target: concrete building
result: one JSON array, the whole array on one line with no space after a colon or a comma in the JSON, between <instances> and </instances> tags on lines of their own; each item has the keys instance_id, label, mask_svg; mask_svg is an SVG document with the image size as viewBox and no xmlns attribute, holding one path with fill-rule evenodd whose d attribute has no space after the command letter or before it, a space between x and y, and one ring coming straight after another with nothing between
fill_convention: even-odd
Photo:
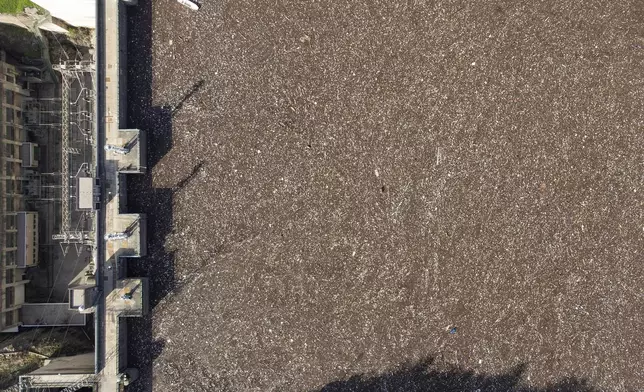
<instances>
[{"instance_id":1,"label":"concrete building","mask_svg":"<svg viewBox=\"0 0 644 392\"><path fill-rule=\"evenodd\" d=\"M0 332L16 332L20 323L20 309L25 302L25 286L29 281L24 276L25 269L38 264L38 212L26 211L25 200L30 177L37 165L38 148L36 144L26 142L26 133L23 127L24 109L30 95L29 86L31 76L14 65L8 63L4 52L0 51L0 99L1 103L0 118L0 130L2 134L0 141L0 154L2 161L0 172L0 218L0 255L2 270L2 276L0 282Z\"/></svg>"},{"instance_id":2,"label":"concrete building","mask_svg":"<svg viewBox=\"0 0 644 392\"><path fill-rule=\"evenodd\" d=\"M69 284L69 308L78 311L76 312L88 313L93 312L93 306L96 300L97 293L96 286L96 280L93 271L94 266L90 264L75 277Z\"/></svg>"},{"instance_id":3,"label":"concrete building","mask_svg":"<svg viewBox=\"0 0 644 392\"><path fill-rule=\"evenodd\" d=\"M54 358L46 361L45 365L26 376L21 377L19 386L19 390L26 391L51 390L62 391L60 390L78 391L87 388L84 390L96 390L96 381L93 373L94 369L94 353L88 353L73 356Z\"/></svg>"}]
</instances>

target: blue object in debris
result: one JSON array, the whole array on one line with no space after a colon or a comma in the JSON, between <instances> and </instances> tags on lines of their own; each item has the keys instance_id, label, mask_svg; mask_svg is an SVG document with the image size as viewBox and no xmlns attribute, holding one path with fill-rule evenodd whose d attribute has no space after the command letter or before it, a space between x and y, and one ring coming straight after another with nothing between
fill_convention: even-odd
<instances>
[{"instance_id":1,"label":"blue object in debris","mask_svg":"<svg viewBox=\"0 0 644 392\"><path fill-rule=\"evenodd\" d=\"M457 329L456 327L452 327L449 331L450 334L455 334L457 333Z\"/></svg>"}]
</instances>

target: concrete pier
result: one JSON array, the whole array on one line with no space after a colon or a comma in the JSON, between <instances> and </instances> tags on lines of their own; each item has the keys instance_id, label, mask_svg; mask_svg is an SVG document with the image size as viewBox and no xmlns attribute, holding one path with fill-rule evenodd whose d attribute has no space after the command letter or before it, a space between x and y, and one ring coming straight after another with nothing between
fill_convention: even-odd
<instances>
[{"instance_id":1,"label":"concrete pier","mask_svg":"<svg viewBox=\"0 0 644 392\"><path fill-rule=\"evenodd\" d=\"M120 187L127 183L120 178L125 174L143 173L146 169L145 154L145 136L143 130L125 129L126 107L126 35L125 13L126 3L118 0L103 0L104 26L102 30L105 65L98 70L104 74L104 89L98 93L103 97L104 118L99 118L99 139L102 144L96 147L103 152L101 159L105 199L103 206L103 237L97 239L104 244L101 251L102 289L104 296L100 312L103 319L100 345L102 352L97 355L98 381L99 391L119 391L122 387L119 375L127 368L127 342L125 326L122 317L137 317L147 314L147 279L126 279L122 257L140 257L146 255L146 220L143 214L122 214L123 204L120 200L126 194ZM109 239L111 234L117 240ZM112 150L104 146L113 146Z\"/></svg>"}]
</instances>

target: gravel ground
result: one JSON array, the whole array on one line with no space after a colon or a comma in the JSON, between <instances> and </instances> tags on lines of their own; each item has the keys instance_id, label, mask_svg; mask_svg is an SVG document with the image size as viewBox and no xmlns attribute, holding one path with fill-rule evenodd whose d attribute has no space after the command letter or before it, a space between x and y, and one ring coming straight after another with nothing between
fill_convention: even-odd
<instances>
[{"instance_id":1,"label":"gravel ground","mask_svg":"<svg viewBox=\"0 0 644 392\"><path fill-rule=\"evenodd\" d=\"M138 390L170 391L181 390L297 391L326 390L423 390L434 384L396 384L395 374L420 364L425 374L465 372L447 382L456 390L483 386L486 391L526 385L541 389L572 376L597 388L621 391L644 388L643 223L644 189L644 1L576 1L340 0L326 1L204 0L201 10L193 13L173 0L143 1L130 11L130 124L149 131L150 175L130 181L132 208L150 214L150 257L132 270L152 277L155 308L150 319L132 322L130 360L145 369ZM512 384L486 384L479 379L518 372ZM361 374L382 379L353 384L345 380Z\"/></svg>"}]
</instances>

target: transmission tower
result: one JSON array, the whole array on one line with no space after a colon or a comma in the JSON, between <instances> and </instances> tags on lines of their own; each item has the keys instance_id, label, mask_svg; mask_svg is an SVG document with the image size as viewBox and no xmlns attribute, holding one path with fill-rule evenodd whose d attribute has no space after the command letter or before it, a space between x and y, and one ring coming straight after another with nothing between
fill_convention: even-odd
<instances>
[{"instance_id":1,"label":"transmission tower","mask_svg":"<svg viewBox=\"0 0 644 392\"><path fill-rule=\"evenodd\" d=\"M94 158L91 153L91 148L85 148L94 144L95 126L94 122L95 92L92 83L96 71L95 62L89 61L67 60L53 67L61 73L61 119L60 123L61 135L61 221L60 232L52 236L53 240L59 241L66 255L69 244L79 245L91 244L93 236L82 228L72 229L72 211L74 207L75 194L71 192L74 185L70 184L70 180L75 180L81 170L76 171L72 163L78 164L82 167L93 167L92 162Z\"/></svg>"}]
</instances>

